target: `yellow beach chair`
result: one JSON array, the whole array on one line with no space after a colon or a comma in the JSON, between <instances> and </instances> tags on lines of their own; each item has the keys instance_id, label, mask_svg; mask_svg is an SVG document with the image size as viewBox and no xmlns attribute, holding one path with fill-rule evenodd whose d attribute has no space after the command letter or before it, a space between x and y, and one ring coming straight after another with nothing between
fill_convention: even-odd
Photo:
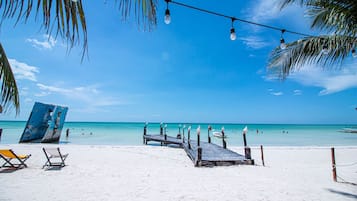
<instances>
[{"instance_id":1,"label":"yellow beach chair","mask_svg":"<svg viewBox=\"0 0 357 201\"><path fill-rule=\"evenodd\" d=\"M47 166L47 167L51 167L55 166L60 167L64 167L65 165L65 159L67 158L68 154L62 154L59 148L43 148L43 150L47 159L47 161L43 167L43 168Z\"/></svg>"},{"instance_id":2,"label":"yellow beach chair","mask_svg":"<svg viewBox=\"0 0 357 201\"><path fill-rule=\"evenodd\" d=\"M18 155L14 153L11 149L0 149L0 157L4 159L5 161L5 163L0 167L7 167L19 169L20 168L27 167L27 165L25 163L25 162L31 155L32 154L26 155ZM15 159L20 163L15 163L11 161Z\"/></svg>"}]
</instances>

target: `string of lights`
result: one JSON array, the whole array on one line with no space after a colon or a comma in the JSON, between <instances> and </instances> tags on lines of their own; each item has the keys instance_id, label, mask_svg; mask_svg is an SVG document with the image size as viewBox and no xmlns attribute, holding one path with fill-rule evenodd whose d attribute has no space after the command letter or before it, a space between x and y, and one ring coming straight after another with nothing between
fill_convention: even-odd
<instances>
[{"instance_id":1,"label":"string of lights","mask_svg":"<svg viewBox=\"0 0 357 201\"><path fill-rule=\"evenodd\" d=\"M284 33L288 33L298 35L305 37L314 37L314 36L307 34L290 30L285 29L273 26L263 24L243 19L232 16L230 16L220 13L217 12L204 9L189 5L179 2L171 0L165 0L166 4L167 4L166 7L164 21L167 25L171 23L171 17L169 7L169 3L195 10L209 14L229 19L231 20L230 39L232 40L236 40L236 34L234 26L234 22L237 21L257 26L264 27L269 29L276 30L281 32L280 47L282 49L286 49L287 46L283 37ZM323 49L323 53L326 54L328 53L328 49L326 45L327 44L324 44ZM352 49L352 53L353 57L357 57L356 49Z\"/></svg>"}]
</instances>

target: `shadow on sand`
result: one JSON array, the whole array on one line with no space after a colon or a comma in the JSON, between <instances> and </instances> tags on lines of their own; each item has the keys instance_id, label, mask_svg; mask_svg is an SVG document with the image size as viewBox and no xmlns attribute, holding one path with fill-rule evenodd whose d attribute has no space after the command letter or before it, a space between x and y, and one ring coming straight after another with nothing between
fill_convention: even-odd
<instances>
[{"instance_id":1,"label":"shadow on sand","mask_svg":"<svg viewBox=\"0 0 357 201\"><path fill-rule=\"evenodd\" d=\"M332 189L327 189L329 192L345 196L346 197L357 199L357 195L356 194L346 193L348 192L339 191Z\"/></svg>"},{"instance_id":2,"label":"shadow on sand","mask_svg":"<svg viewBox=\"0 0 357 201\"><path fill-rule=\"evenodd\" d=\"M23 169L21 168L2 168L4 167L0 168L0 174L5 173L12 173L18 170Z\"/></svg>"}]
</instances>

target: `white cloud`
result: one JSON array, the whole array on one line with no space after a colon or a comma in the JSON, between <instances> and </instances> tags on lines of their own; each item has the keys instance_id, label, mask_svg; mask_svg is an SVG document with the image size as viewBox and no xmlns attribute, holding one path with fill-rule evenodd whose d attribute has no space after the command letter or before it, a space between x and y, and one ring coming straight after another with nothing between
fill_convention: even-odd
<instances>
[{"instance_id":1,"label":"white cloud","mask_svg":"<svg viewBox=\"0 0 357 201\"><path fill-rule=\"evenodd\" d=\"M63 88L55 86L51 86L38 83L37 85L38 87L41 91L37 96L47 96L53 94L57 94L62 95L70 99L78 101L83 103L89 107L104 106L110 106L123 104L121 102L111 97L106 97L100 93L100 91L94 86L85 86L69 88Z\"/></svg>"},{"instance_id":2,"label":"white cloud","mask_svg":"<svg viewBox=\"0 0 357 201\"><path fill-rule=\"evenodd\" d=\"M294 90L293 93L295 95L302 95L302 91L300 90Z\"/></svg>"},{"instance_id":3,"label":"white cloud","mask_svg":"<svg viewBox=\"0 0 357 201\"><path fill-rule=\"evenodd\" d=\"M277 92L273 89L269 88L271 89L268 89L269 94L276 96L280 96L283 95L283 92L279 91Z\"/></svg>"},{"instance_id":4,"label":"white cloud","mask_svg":"<svg viewBox=\"0 0 357 201\"><path fill-rule=\"evenodd\" d=\"M319 95L325 95L339 92L348 89L357 87L357 60L356 62L344 66L342 70L331 71L323 70L319 68L311 66L305 66L298 71L293 73L289 78L290 79L307 86L314 86L324 88L319 93Z\"/></svg>"},{"instance_id":5,"label":"white cloud","mask_svg":"<svg viewBox=\"0 0 357 201\"><path fill-rule=\"evenodd\" d=\"M276 96L282 96L283 94L283 92L272 92L269 94Z\"/></svg>"},{"instance_id":6,"label":"white cloud","mask_svg":"<svg viewBox=\"0 0 357 201\"><path fill-rule=\"evenodd\" d=\"M277 18L281 14L278 3L280 1L278 0L260 0L257 2L258 1L254 1L254 6L255 7L251 8L251 12L252 16L251 15L252 20L258 22L273 19Z\"/></svg>"},{"instance_id":7,"label":"white cloud","mask_svg":"<svg viewBox=\"0 0 357 201\"><path fill-rule=\"evenodd\" d=\"M39 39L31 38L25 40L30 43L31 43L33 47L40 49L46 49L50 50L55 46L57 42L53 37L46 34L42 36L42 41L38 40Z\"/></svg>"},{"instance_id":8,"label":"white cloud","mask_svg":"<svg viewBox=\"0 0 357 201\"><path fill-rule=\"evenodd\" d=\"M38 67L28 65L28 64L20 62L14 59L8 59L16 79L24 79L37 82L36 73L39 73Z\"/></svg>"},{"instance_id":9,"label":"white cloud","mask_svg":"<svg viewBox=\"0 0 357 201\"><path fill-rule=\"evenodd\" d=\"M258 49L271 45L268 42L264 41L264 39L257 36L249 36L247 37L240 37L239 39L247 46L254 49Z\"/></svg>"},{"instance_id":10,"label":"white cloud","mask_svg":"<svg viewBox=\"0 0 357 201\"><path fill-rule=\"evenodd\" d=\"M30 98L25 98L25 100L23 100L27 103L30 103L34 101Z\"/></svg>"}]
</instances>

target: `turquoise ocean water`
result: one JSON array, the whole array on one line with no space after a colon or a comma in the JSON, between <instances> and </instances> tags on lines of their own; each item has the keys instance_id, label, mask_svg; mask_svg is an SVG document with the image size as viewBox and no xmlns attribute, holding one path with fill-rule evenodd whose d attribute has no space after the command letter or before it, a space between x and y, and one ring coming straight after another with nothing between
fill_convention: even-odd
<instances>
[{"instance_id":1,"label":"turquoise ocean water","mask_svg":"<svg viewBox=\"0 0 357 201\"><path fill-rule=\"evenodd\" d=\"M357 128L357 125L300 125L278 124L210 124L214 130L219 131L224 127L227 137L227 146L243 146L242 130L246 125L248 128L247 140L249 146L257 146L261 145L268 146L357 146L357 134L338 132L344 128L351 127ZM61 135L60 143L94 145L142 145L142 139L144 123L122 123L100 122L66 122ZM26 123L25 121L0 121L0 128L3 128L2 138L1 136L0 144L13 144L18 142L23 131ZM185 133L187 137L187 127L191 125L192 128L191 133L192 138L196 140L196 130L199 124L201 128L201 140L207 141L207 131L208 123L196 124L180 124L186 126ZM179 131L179 123L167 123L167 134L171 136L176 136ZM160 123L148 123L148 134L159 134ZM213 137L214 143L221 144L221 140ZM66 129L70 130L69 138L66 138Z\"/></svg>"}]
</instances>

